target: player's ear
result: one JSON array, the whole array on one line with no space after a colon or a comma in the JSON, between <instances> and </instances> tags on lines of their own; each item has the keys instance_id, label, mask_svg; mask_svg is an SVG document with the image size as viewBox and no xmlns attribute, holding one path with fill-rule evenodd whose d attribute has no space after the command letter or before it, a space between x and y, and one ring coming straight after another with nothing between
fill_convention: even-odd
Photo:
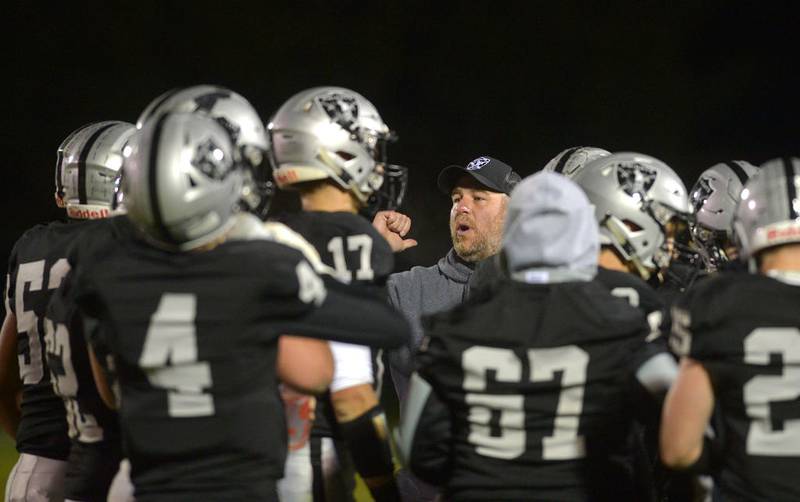
<instances>
[{"instance_id":1,"label":"player's ear","mask_svg":"<svg viewBox=\"0 0 800 502\"><path fill-rule=\"evenodd\" d=\"M64 208L65 207L65 203L62 196L55 192L54 195L56 205L60 208Z\"/></svg>"}]
</instances>

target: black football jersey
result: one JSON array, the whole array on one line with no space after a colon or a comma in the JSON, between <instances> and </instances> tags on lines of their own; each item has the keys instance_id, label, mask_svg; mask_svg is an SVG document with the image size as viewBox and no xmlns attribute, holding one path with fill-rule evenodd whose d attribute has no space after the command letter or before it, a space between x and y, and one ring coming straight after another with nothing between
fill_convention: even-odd
<instances>
[{"instance_id":1,"label":"black football jersey","mask_svg":"<svg viewBox=\"0 0 800 502\"><path fill-rule=\"evenodd\" d=\"M619 271L598 267L595 279L606 286L614 295L628 300L629 304L642 310L647 314L657 311L663 311L664 307L662 299L649 284L634 275ZM507 277L502 268L502 259L498 254L477 263L469 282L469 293L471 297L483 294L491 294L491 289L496 282Z\"/></svg>"},{"instance_id":2,"label":"black football jersey","mask_svg":"<svg viewBox=\"0 0 800 502\"><path fill-rule=\"evenodd\" d=\"M115 411L108 408L99 396L90 365L81 319L76 312L76 306L69 298L70 284L66 284L54 292L48 306L45 324L46 358L51 375L53 390L63 399L69 436L72 440L69 463L65 477L65 498L79 500L99 500L105 498L122 456L118 417ZM116 227L112 221L104 219L91 224L73 241L67 254L69 266L73 268L82 261L80 251L87 247L80 245L79 239L101 240ZM64 280L70 282L71 275Z\"/></svg>"},{"instance_id":3,"label":"black football jersey","mask_svg":"<svg viewBox=\"0 0 800 502\"><path fill-rule=\"evenodd\" d=\"M22 383L21 419L16 437L18 451L62 460L66 459L69 452L69 442L64 403L54 392L45 351L46 307L68 270L67 259L67 247L87 228L95 225L97 221L84 221L64 222L58 221L45 225L35 226L22 235L15 245L10 256L8 273L7 306L16 315L18 338L17 344L20 375Z\"/></svg>"},{"instance_id":4,"label":"black football jersey","mask_svg":"<svg viewBox=\"0 0 800 502\"><path fill-rule=\"evenodd\" d=\"M791 285L764 275L732 273L710 278L688 292L673 309L672 350L701 362L708 373L714 390L716 409L719 413L716 427L721 427L724 440L720 481L725 500L800 500L800 486L795 477L800 467L800 312L800 285Z\"/></svg>"},{"instance_id":5,"label":"black football jersey","mask_svg":"<svg viewBox=\"0 0 800 502\"><path fill-rule=\"evenodd\" d=\"M53 389L63 399L66 410L69 436L78 441L86 443L96 443L102 441L119 441L118 423L116 413L106 407L97 391L90 366L86 344L80 318L75 312L76 306L68 301L69 286L65 286L54 293L48 306L46 324L45 349L47 362L50 369ZM104 234L110 231L114 226L110 220L97 220L74 240L66 257L71 269L81 261L80 251L86 248L75 241L79 239L99 240L105 238Z\"/></svg>"},{"instance_id":6,"label":"black football jersey","mask_svg":"<svg viewBox=\"0 0 800 502\"><path fill-rule=\"evenodd\" d=\"M69 298L77 304L92 347L118 379L121 399L120 416L124 447L132 467L131 475L137 500L275 500L274 482L282 476L287 438L282 405L277 388L275 366L278 336L283 333L311 336L344 336L342 341L366 343L373 340L394 345L404 343L408 328L398 315L359 299L358 303L338 302L338 294L327 290L298 250L267 240L228 241L207 252L172 253L155 249L136 238L127 218L118 219L119 231L103 238L80 240L87 248L65 284ZM355 305L364 305L367 312L356 320L346 314L356 310Z\"/></svg>"},{"instance_id":7,"label":"black football jersey","mask_svg":"<svg viewBox=\"0 0 800 502\"><path fill-rule=\"evenodd\" d=\"M340 212L305 211L282 216L281 221L305 238L317 250L323 263L333 268L338 278L347 283L383 287L394 266L394 255L388 243L367 220L356 214Z\"/></svg>"},{"instance_id":8,"label":"black football jersey","mask_svg":"<svg viewBox=\"0 0 800 502\"><path fill-rule=\"evenodd\" d=\"M630 400L638 354L643 348L648 330L643 314L623 300L610 295L607 288L598 282L535 285L501 280L490 297L472 299L448 313L435 315L426 321L426 338L418 355L420 375L428 381L450 410L452 438L449 454L450 464L446 493L455 500L632 500L636 482L628 471L609 459L623 453L633 419Z\"/></svg>"},{"instance_id":9,"label":"black football jersey","mask_svg":"<svg viewBox=\"0 0 800 502\"><path fill-rule=\"evenodd\" d=\"M614 296L627 299L630 305L641 309L645 314L649 314L653 312L661 312L665 307L661 298L651 286L640 278L632 274L614 270L598 267L596 279L607 287Z\"/></svg>"},{"instance_id":10,"label":"black football jersey","mask_svg":"<svg viewBox=\"0 0 800 502\"><path fill-rule=\"evenodd\" d=\"M305 238L318 252L323 263L333 269L338 279L357 286L373 293L380 298L386 298L385 284L394 267L394 255L388 243L375 229L369 221L358 215L345 212L306 211L283 216L282 222ZM334 412L328 396L317 400L312 436L338 437ZM379 385L382 379L379 351L373 351L373 372L375 385Z\"/></svg>"}]
</instances>

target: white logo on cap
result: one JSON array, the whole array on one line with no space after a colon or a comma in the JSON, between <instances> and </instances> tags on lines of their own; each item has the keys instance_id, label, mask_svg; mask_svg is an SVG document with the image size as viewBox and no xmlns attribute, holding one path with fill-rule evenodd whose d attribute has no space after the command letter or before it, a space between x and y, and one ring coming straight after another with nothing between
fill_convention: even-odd
<instances>
[{"instance_id":1,"label":"white logo on cap","mask_svg":"<svg viewBox=\"0 0 800 502\"><path fill-rule=\"evenodd\" d=\"M473 170L478 170L480 169L491 161L488 157L480 157L473 160L466 166L466 170L472 171Z\"/></svg>"}]
</instances>

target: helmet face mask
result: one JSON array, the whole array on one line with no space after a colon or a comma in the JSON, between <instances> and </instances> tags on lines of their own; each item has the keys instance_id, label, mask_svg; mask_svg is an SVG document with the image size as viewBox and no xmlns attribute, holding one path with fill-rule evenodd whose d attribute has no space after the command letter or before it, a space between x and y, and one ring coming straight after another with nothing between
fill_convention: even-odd
<instances>
[{"instance_id":1,"label":"helmet face mask","mask_svg":"<svg viewBox=\"0 0 800 502\"><path fill-rule=\"evenodd\" d=\"M298 93L285 102L276 113L268 127L273 145L272 155L273 177L281 189L292 189L296 184L317 180L330 179L342 189L350 192L365 212L396 208L401 203L407 181L406 169L387 163L387 144L397 137L383 121L374 106L361 95L348 89L336 87L318 87Z\"/></svg>"},{"instance_id":2,"label":"helmet face mask","mask_svg":"<svg viewBox=\"0 0 800 502\"><path fill-rule=\"evenodd\" d=\"M380 164L376 170L382 170L382 180L379 188L373 191L366 204L361 211L366 217L371 219L379 210L398 210L404 199L408 181L408 171L405 167L392 164Z\"/></svg>"},{"instance_id":3,"label":"helmet face mask","mask_svg":"<svg viewBox=\"0 0 800 502\"><path fill-rule=\"evenodd\" d=\"M706 270L713 271L725 266L735 258L733 230L733 220L737 202L746 181L758 172L758 168L744 161L731 161L717 164L705 170L700 176L690 192L690 199L696 215L691 229L693 244L702 258Z\"/></svg>"},{"instance_id":4,"label":"helmet face mask","mask_svg":"<svg viewBox=\"0 0 800 502\"><path fill-rule=\"evenodd\" d=\"M164 113L194 113L207 116L215 120L228 134L235 148L233 154L235 163L245 170L241 199L243 208L264 219L268 211L274 191L268 159L270 154L270 145L266 129L257 112L245 98L231 90L222 87L209 85L199 85L191 87L168 91L152 101L138 119L136 128L141 128L144 123Z\"/></svg>"},{"instance_id":5,"label":"helmet face mask","mask_svg":"<svg viewBox=\"0 0 800 502\"><path fill-rule=\"evenodd\" d=\"M104 217L109 215L117 192L123 159L123 147L135 130L133 124L119 121L107 121L88 124L78 129L69 135L59 146L56 169L56 197L65 208L69 217L78 219Z\"/></svg>"}]
</instances>

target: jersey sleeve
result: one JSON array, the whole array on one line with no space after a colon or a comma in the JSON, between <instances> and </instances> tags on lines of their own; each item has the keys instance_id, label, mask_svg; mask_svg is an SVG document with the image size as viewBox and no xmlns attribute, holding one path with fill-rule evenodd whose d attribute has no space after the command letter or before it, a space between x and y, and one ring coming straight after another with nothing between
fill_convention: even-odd
<instances>
[{"instance_id":1,"label":"jersey sleeve","mask_svg":"<svg viewBox=\"0 0 800 502\"><path fill-rule=\"evenodd\" d=\"M264 235L275 242L288 246L301 252L306 260L312 265L314 270L319 274L330 275L335 275L333 269L323 263L316 249L304 238L298 233L282 223L276 222L264 222L263 227Z\"/></svg>"},{"instance_id":2,"label":"jersey sleeve","mask_svg":"<svg viewBox=\"0 0 800 502\"><path fill-rule=\"evenodd\" d=\"M287 273L287 269L283 268L285 280L280 282L281 286L291 288L302 306L301 315L290 317L278 323L283 334L313 337L353 344L384 348L394 348L407 342L409 335L409 327L404 318L389 305L383 297L377 297L370 292L333 281L327 286L305 258L299 257L292 263L293 275ZM273 276L271 283L277 285Z\"/></svg>"},{"instance_id":3,"label":"jersey sleeve","mask_svg":"<svg viewBox=\"0 0 800 502\"><path fill-rule=\"evenodd\" d=\"M329 388L331 392L335 392L358 385L367 384L371 385L374 381L372 366L372 357L370 348L365 346L335 342L330 342L330 349L334 359L335 372Z\"/></svg>"},{"instance_id":4,"label":"jersey sleeve","mask_svg":"<svg viewBox=\"0 0 800 502\"><path fill-rule=\"evenodd\" d=\"M737 313L721 306L727 303L729 288L733 283L730 277L719 276L704 282L684 293L676 302L670 310L671 326L669 344L672 351L678 356L687 357L701 361L708 361L725 357L731 347L726 347L720 343L723 339L718 336L730 325L729 317Z\"/></svg>"},{"instance_id":5,"label":"jersey sleeve","mask_svg":"<svg viewBox=\"0 0 800 502\"><path fill-rule=\"evenodd\" d=\"M15 244L10 254L8 264L8 270L6 278L5 296L4 299L6 311L16 314L15 296L16 294L16 272L18 263L17 256L17 245Z\"/></svg>"}]
</instances>

